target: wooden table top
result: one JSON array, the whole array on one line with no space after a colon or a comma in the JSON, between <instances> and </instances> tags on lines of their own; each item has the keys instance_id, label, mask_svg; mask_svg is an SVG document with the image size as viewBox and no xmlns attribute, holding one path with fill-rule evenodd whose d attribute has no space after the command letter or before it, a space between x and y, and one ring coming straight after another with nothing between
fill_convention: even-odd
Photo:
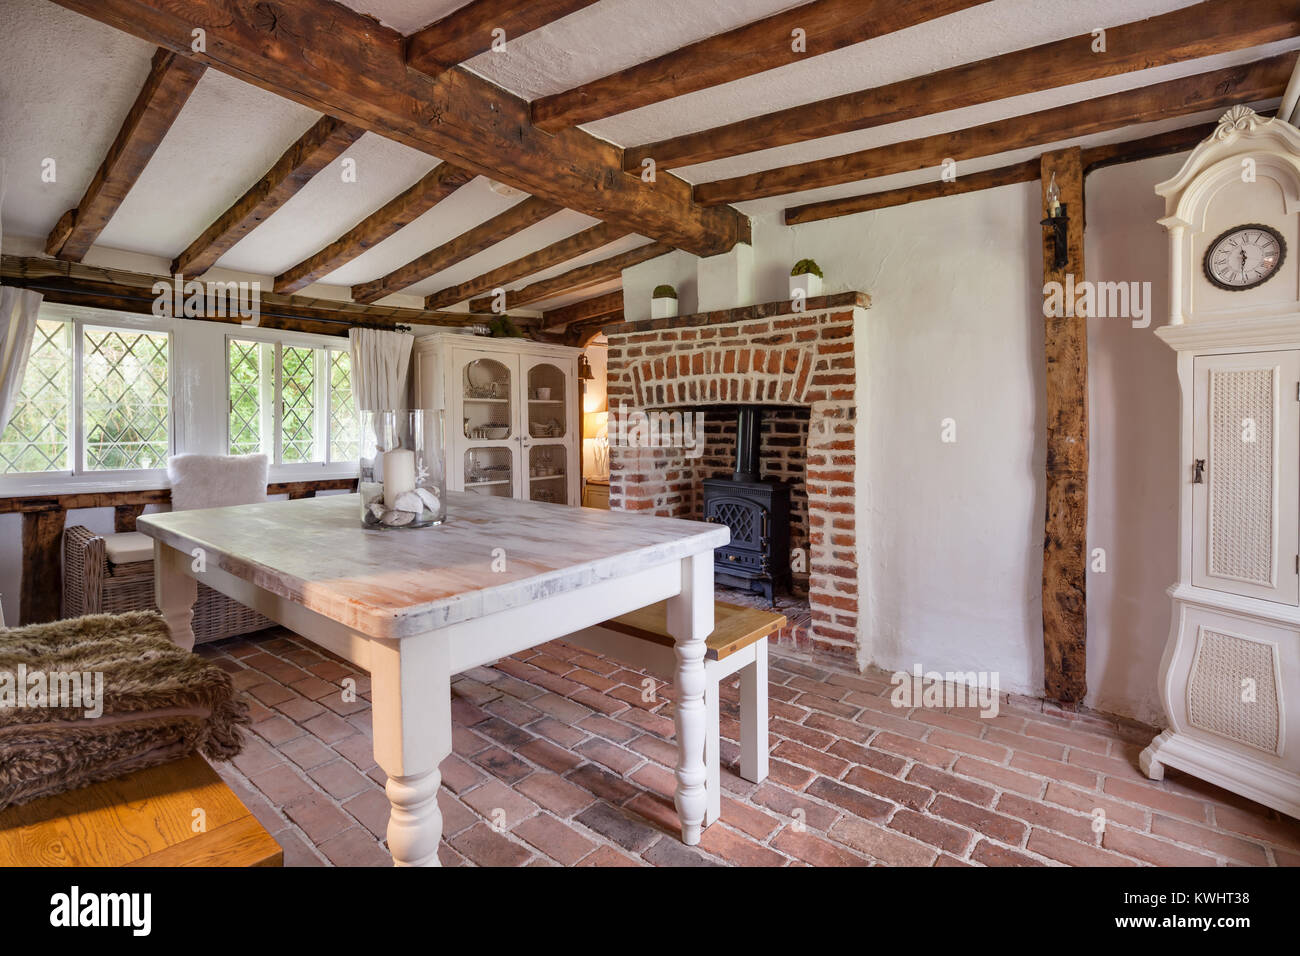
<instances>
[{"instance_id":1,"label":"wooden table top","mask_svg":"<svg viewBox=\"0 0 1300 956\"><path fill-rule=\"evenodd\" d=\"M708 551L729 542L729 529L718 524L564 506L453 492L447 495L448 519L443 525L424 529L375 530L361 527L359 496L344 495L148 515L139 519L137 529L188 554L202 547L208 567L217 567L371 637L398 638L469 620Z\"/></svg>"},{"instance_id":2,"label":"wooden table top","mask_svg":"<svg viewBox=\"0 0 1300 956\"><path fill-rule=\"evenodd\" d=\"M196 755L0 811L0 866L281 866L284 852L201 756ZM195 809L203 809L204 831L195 833Z\"/></svg>"}]
</instances>

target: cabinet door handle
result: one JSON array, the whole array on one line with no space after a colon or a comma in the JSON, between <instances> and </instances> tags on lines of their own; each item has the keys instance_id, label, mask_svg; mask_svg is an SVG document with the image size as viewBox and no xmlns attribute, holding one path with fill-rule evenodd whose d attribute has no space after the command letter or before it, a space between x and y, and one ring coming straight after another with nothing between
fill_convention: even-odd
<instances>
[{"instance_id":1,"label":"cabinet door handle","mask_svg":"<svg viewBox=\"0 0 1300 956\"><path fill-rule=\"evenodd\" d=\"M1206 459L1196 459L1194 463L1194 470L1193 483L1200 484L1204 483L1204 472Z\"/></svg>"}]
</instances>

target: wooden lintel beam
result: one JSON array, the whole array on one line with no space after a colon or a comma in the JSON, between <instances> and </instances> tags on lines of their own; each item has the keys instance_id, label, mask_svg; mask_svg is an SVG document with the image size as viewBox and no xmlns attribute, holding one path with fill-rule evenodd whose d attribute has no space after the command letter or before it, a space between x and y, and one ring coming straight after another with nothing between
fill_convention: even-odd
<instances>
[{"instance_id":1,"label":"wooden lintel beam","mask_svg":"<svg viewBox=\"0 0 1300 956\"><path fill-rule=\"evenodd\" d=\"M627 228L606 223L600 223L468 281L433 293L426 297L425 304L426 309L444 308L467 300L481 294L561 264L631 234Z\"/></svg>"},{"instance_id":2,"label":"wooden lintel beam","mask_svg":"<svg viewBox=\"0 0 1300 956\"><path fill-rule=\"evenodd\" d=\"M407 38L407 61L412 68L431 75L440 73L491 49L497 38L508 47L510 41L592 4L597 0L529 0L525 4L515 0L473 0Z\"/></svg>"},{"instance_id":3,"label":"wooden lintel beam","mask_svg":"<svg viewBox=\"0 0 1300 956\"><path fill-rule=\"evenodd\" d=\"M449 195L473 179L473 174L449 163L441 163L419 181L359 223L341 237L312 256L288 269L274 280L274 291L286 294L296 292L345 264L414 221Z\"/></svg>"},{"instance_id":4,"label":"wooden lintel beam","mask_svg":"<svg viewBox=\"0 0 1300 956\"><path fill-rule=\"evenodd\" d=\"M75 208L64 214L46 242L45 253L70 261L80 262L108 223L156 151L206 69L203 64L160 48L154 55L150 71L105 157Z\"/></svg>"},{"instance_id":5,"label":"wooden lintel beam","mask_svg":"<svg viewBox=\"0 0 1300 956\"><path fill-rule=\"evenodd\" d=\"M812 0L799 6L694 43L575 88L538 99L532 105L533 122L541 129L553 132L797 62L890 33L983 3L988 0L912 0L906 4L891 0Z\"/></svg>"},{"instance_id":6,"label":"wooden lintel beam","mask_svg":"<svg viewBox=\"0 0 1300 956\"><path fill-rule=\"evenodd\" d=\"M351 296L356 302L370 303L421 281L440 272L541 221L560 211L558 207L546 200L530 197L378 279L352 287Z\"/></svg>"},{"instance_id":7,"label":"wooden lintel beam","mask_svg":"<svg viewBox=\"0 0 1300 956\"><path fill-rule=\"evenodd\" d=\"M1139 124L1281 96L1296 62L1297 52L1289 52L1266 59L1095 98L969 128L892 144L853 153L696 185L696 201L709 205L769 197L942 165L944 159L965 160L1049 144Z\"/></svg>"},{"instance_id":8,"label":"wooden lintel beam","mask_svg":"<svg viewBox=\"0 0 1300 956\"><path fill-rule=\"evenodd\" d=\"M581 291L592 286L620 278L623 270L632 266L666 254L672 251L669 247L656 243L652 243L600 261L576 268L560 275L533 283L521 289L506 292L505 309L515 309L562 295ZM470 301L470 313L485 313L494 311L493 297L489 296Z\"/></svg>"},{"instance_id":9,"label":"wooden lintel beam","mask_svg":"<svg viewBox=\"0 0 1300 956\"><path fill-rule=\"evenodd\" d=\"M91 266L50 259L26 258L7 255L0 257L0 283L40 290L47 301L102 308L140 314L152 314L158 295L153 288L159 283L170 291L174 278ZM481 325L482 319L465 314L383 306L368 306L310 297L263 292L258 295L261 327L343 336L353 325L388 328L404 325L424 325L459 328ZM209 311L195 318L238 324L245 318L232 311L227 314Z\"/></svg>"},{"instance_id":10,"label":"wooden lintel beam","mask_svg":"<svg viewBox=\"0 0 1300 956\"><path fill-rule=\"evenodd\" d=\"M693 202L690 185L669 173L660 173L653 183L622 173L621 148L577 129L550 136L530 123L529 103L461 67L447 70L435 78L408 67L403 36L372 18L331 0L268 0L258 3L233 3L228 0L56 0L60 5L191 58L308 107L601 221L623 224L635 232L701 256L717 255L750 238L750 220L733 209L706 209ZM203 52L192 51L193 30L204 29L210 39Z\"/></svg>"},{"instance_id":11,"label":"wooden lintel beam","mask_svg":"<svg viewBox=\"0 0 1300 956\"><path fill-rule=\"evenodd\" d=\"M1066 232L1068 260L1062 268L1057 266L1051 228L1044 229L1043 258L1044 287L1058 282L1062 309L1044 309L1045 321L1047 454L1046 461L1046 504L1042 580L1042 608L1046 696L1070 704L1082 700L1086 691L1086 604L1088 469L1089 461L1087 320L1072 303L1064 304L1064 288L1082 291L1085 282L1083 161L1081 149L1076 147L1043 154L1040 175L1043 199L1043 219L1048 217L1048 190L1054 176L1068 223Z\"/></svg>"},{"instance_id":12,"label":"wooden lintel beam","mask_svg":"<svg viewBox=\"0 0 1300 956\"><path fill-rule=\"evenodd\" d=\"M606 318L612 315L621 314L623 310L623 292L619 289L566 306L543 312L541 326L545 330L563 329L571 324Z\"/></svg>"},{"instance_id":13,"label":"wooden lintel beam","mask_svg":"<svg viewBox=\"0 0 1300 956\"><path fill-rule=\"evenodd\" d=\"M1143 20L1114 26L1104 30L1104 49L1099 47L1099 37L1091 32L877 87L849 93L624 150L624 169L638 172L648 157L661 169L675 168L879 126L926 115L1288 39L1300 31L1300 0L1256 0L1246 5L1237 0L1210 0Z\"/></svg>"},{"instance_id":14,"label":"wooden lintel beam","mask_svg":"<svg viewBox=\"0 0 1300 956\"><path fill-rule=\"evenodd\" d=\"M204 274L231 248L293 196L320 171L363 135L364 130L324 115L286 151L273 166L229 208L216 219L172 264L172 273L192 277Z\"/></svg>"}]
</instances>

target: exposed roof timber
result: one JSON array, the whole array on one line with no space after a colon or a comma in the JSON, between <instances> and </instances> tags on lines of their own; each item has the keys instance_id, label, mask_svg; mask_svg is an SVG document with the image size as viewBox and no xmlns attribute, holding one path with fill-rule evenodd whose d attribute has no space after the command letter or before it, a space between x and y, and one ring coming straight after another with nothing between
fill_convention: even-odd
<instances>
[{"instance_id":1,"label":"exposed roof timber","mask_svg":"<svg viewBox=\"0 0 1300 956\"><path fill-rule=\"evenodd\" d=\"M45 252L69 261L80 262L133 186L173 123L206 69L204 65L159 48L154 55L150 71L106 156L91 180L77 207L64 214L47 240Z\"/></svg>"},{"instance_id":2,"label":"exposed roof timber","mask_svg":"<svg viewBox=\"0 0 1300 956\"><path fill-rule=\"evenodd\" d=\"M442 308L464 301L482 293L540 272L594 250L631 234L629 229L604 223L600 223L461 284L438 291L426 297L425 304L426 309Z\"/></svg>"},{"instance_id":3,"label":"exposed roof timber","mask_svg":"<svg viewBox=\"0 0 1300 956\"><path fill-rule=\"evenodd\" d=\"M1128 126L1280 96L1298 56L1295 51L1263 60L1138 88L951 132L900 142L849 154L696 185L697 202L717 204L764 198L937 166L949 158L960 161L1063 141Z\"/></svg>"},{"instance_id":4,"label":"exposed roof timber","mask_svg":"<svg viewBox=\"0 0 1300 956\"><path fill-rule=\"evenodd\" d=\"M1094 51L1097 39L1092 32L866 90L849 93L625 150L624 169L639 170L645 158L652 158L659 169L674 168L883 125L922 116L1277 41L1295 36L1300 28L1300 0L1254 0L1245 6L1238 0L1211 0L1148 19L1105 29L1105 52Z\"/></svg>"},{"instance_id":5,"label":"exposed roof timber","mask_svg":"<svg viewBox=\"0 0 1300 956\"><path fill-rule=\"evenodd\" d=\"M491 49L494 41L494 31L500 30L504 42L526 34L592 4L597 0L529 0L525 4L515 0L473 0L407 38L407 62L413 68L433 76Z\"/></svg>"},{"instance_id":6,"label":"exposed roof timber","mask_svg":"<svg viewBox=\"0 0 1300 956\"><path fill-rule=\"evenodd\" d=\"M587 265L576 268L560 275L533 283L519 290L506 292L506 309L514 309L561 295L574 293L598 284L620 278L624 269L671 252L671 248L659 243L651 243L627 252ZM470 313L485 313L493 311L493 296L470 301Z\"/></svg>"},{"instance_id":7,"label":"exposed roof timber","mask_svg":"<svg viewBox=\"0 0 1300 956\"><path fill-rule=\"evenodd\" d=\"M624 323L624 317L620 312L607 317L587 322L577 323L565 329L559 340L564 344L581 348L585 348L594 338L603 333L607 328ZM539 337L536 332L533 337Z\"/></svg>"},{"instance_id":8,"label":"exposed roof timber","mask_svg":"<svg viewBox=\"0 0 1300 956\"><path fill-rule=\"evenodd\" d=\"M213 266L224 254L300 190L317 174L364 134L364 130L328 116L323 116L281 156L266 174L217 219L173 262L171 271L189 276L201 275Z\"/></svg>"},{"instance_id":9,"label":"exposed roof timber","mask_svg":"<svg viewBox=\"0 0 1300 956\"><path fill-rule=\"evenodd\" d=\"M406 67L404 37L373 19L329 0L297 0L293 3L234 4L223 0L55 0L61 5L202 62L284 97L602 221L612 222L703 257L723 253L750 237L749 219L730 209L706 209L693 202L690 185L669 174L659 174L653 184L623 173L619 147L575 129L549 136L530 124L528 103L460 67L433 78ZM206 51L191 53L192 31L198 27L207 31Z\"/></svg>"},{"instance_id":10,"label":"exposed roof timber","mask_svg":"<svg viewBox=\"0 0 1300 956\"><path fill-rule=\"evenodd\" d=\"M549 201L530 196L496 216L478 225L377 280L352 287L352 298L359 302L373 302L434 275L543 220L561 210Z\"/></svg>"},{"instance_id":11,"label":"exposed roof timber","mask_svg":"<svg viewBox=\"0 0 1300 956\"><path fill-rule=\"evenodd\" d=\"M1037 180L1040 174L1041 160L1036 158L1019 163L960 176L954 181L940 181L791 207L785 211L784 220L787 225L812 222L926 200ZM1135 140L1084 149L1082 153L1085 174L1106 165L1128 162L1184 151L1193 147L1213 132L1216 124L1201 124Z\"/></svg>"},{"instance_id":12,"label":"exposed roof timber","mask_svg":"<svg viewBox=\"0 0 1300 956\"><path fill-rule=\"evenodd\" d=\"M296 292L355 258L412 222L456 190L473 179L473 174L449 163L441 163L419 181L359 223L341 237L312 256L292 267L275 279L274 290L280 293Z\"/></svg>"},{"instance_id":13,"label":"exposed roof timber","mask_svg":"<svg viewBox=\"0 0 1300 956\"><path fill-rule=\"evenodd\" d=\"M541 324L542 329L547 331L562 329L575 323L606 319L610 316L621 314L623 310L623 294L621 290L615 290L567 306L543 312Z\"/></svg>"},{"instance_id":14,"label":"exposed roof timber","mask_svg":"<svg viewBox=\"0 0 1300 956\"><path fill-rule=\"evenodd\" d=\"M47 301L111 309L135 313L151 314L158 295L153 289L156 282L172 287L173 277L90 266L51 259L29 258L6 255L0 258L0 278L5 284L40 289ZM416 309L361 305L317 298L263 292L258 296L262 327L341 335L354 324L390 328L413 324L449 327L469 327L483 324L479 318L459 313L432 312ZM239 314L223 316L212 314L203 318L238 324L244 320ZM529 319L514 319L518 324L528 325Z\"/></svg>"},{"instance_id":15,"label":"exposed roof timber","mask_svg":"<svg viewBox=\"0 0 1300 956\"><path fill-rule=\"evenodd\" d=\"M541 129L553 132L797 62L987 2L983 0L913 0L904 4L894 0L816 0L700 41L575 88L539 99L532 104L532 121ZM800 29L806 40L806 51L797 51L793 34Z\"/></svg>"}]
</instances>

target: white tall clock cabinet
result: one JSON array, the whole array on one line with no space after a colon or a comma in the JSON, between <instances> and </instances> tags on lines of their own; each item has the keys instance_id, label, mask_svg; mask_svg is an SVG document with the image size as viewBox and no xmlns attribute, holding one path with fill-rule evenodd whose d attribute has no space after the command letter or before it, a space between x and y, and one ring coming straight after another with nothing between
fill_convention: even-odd
<instances>
[{"instance_id":1,"label":"white tall clock cabinet","mask_svg":"<svg viewBox=\"0 0 1300 956\"><path fill-rule=\"evenodd\" d=\"M581 349L515 338L491 338L455 333L434 333L416 338L413 359L415 392L419 406L445 410L447 486L450 490L570 505L579 505L582 424L579 409L578 361Z\"/></svg>"},{"instance_id":2,"label":"white tall clock cabinet","mask_svg":"<svg viewBox=\"0 0 1300 956\"><path fill-rule=\"evenodd\" d=\"M1181 395L1179 576L1169 592L1173 602L1171 630L1161 664L1160 690L1169 725L1141 754L1141 767L1150 778L1162 779L1165 766L1177 768L1291 815L1300 817L1300 130L1239 105L1223 116L1215 132L1192 152L1178 174L1155 188L1166 201L1165 227L1170 240L1170 320L1155 333L1176 352Z\"/></svg>"}]
</instances>

